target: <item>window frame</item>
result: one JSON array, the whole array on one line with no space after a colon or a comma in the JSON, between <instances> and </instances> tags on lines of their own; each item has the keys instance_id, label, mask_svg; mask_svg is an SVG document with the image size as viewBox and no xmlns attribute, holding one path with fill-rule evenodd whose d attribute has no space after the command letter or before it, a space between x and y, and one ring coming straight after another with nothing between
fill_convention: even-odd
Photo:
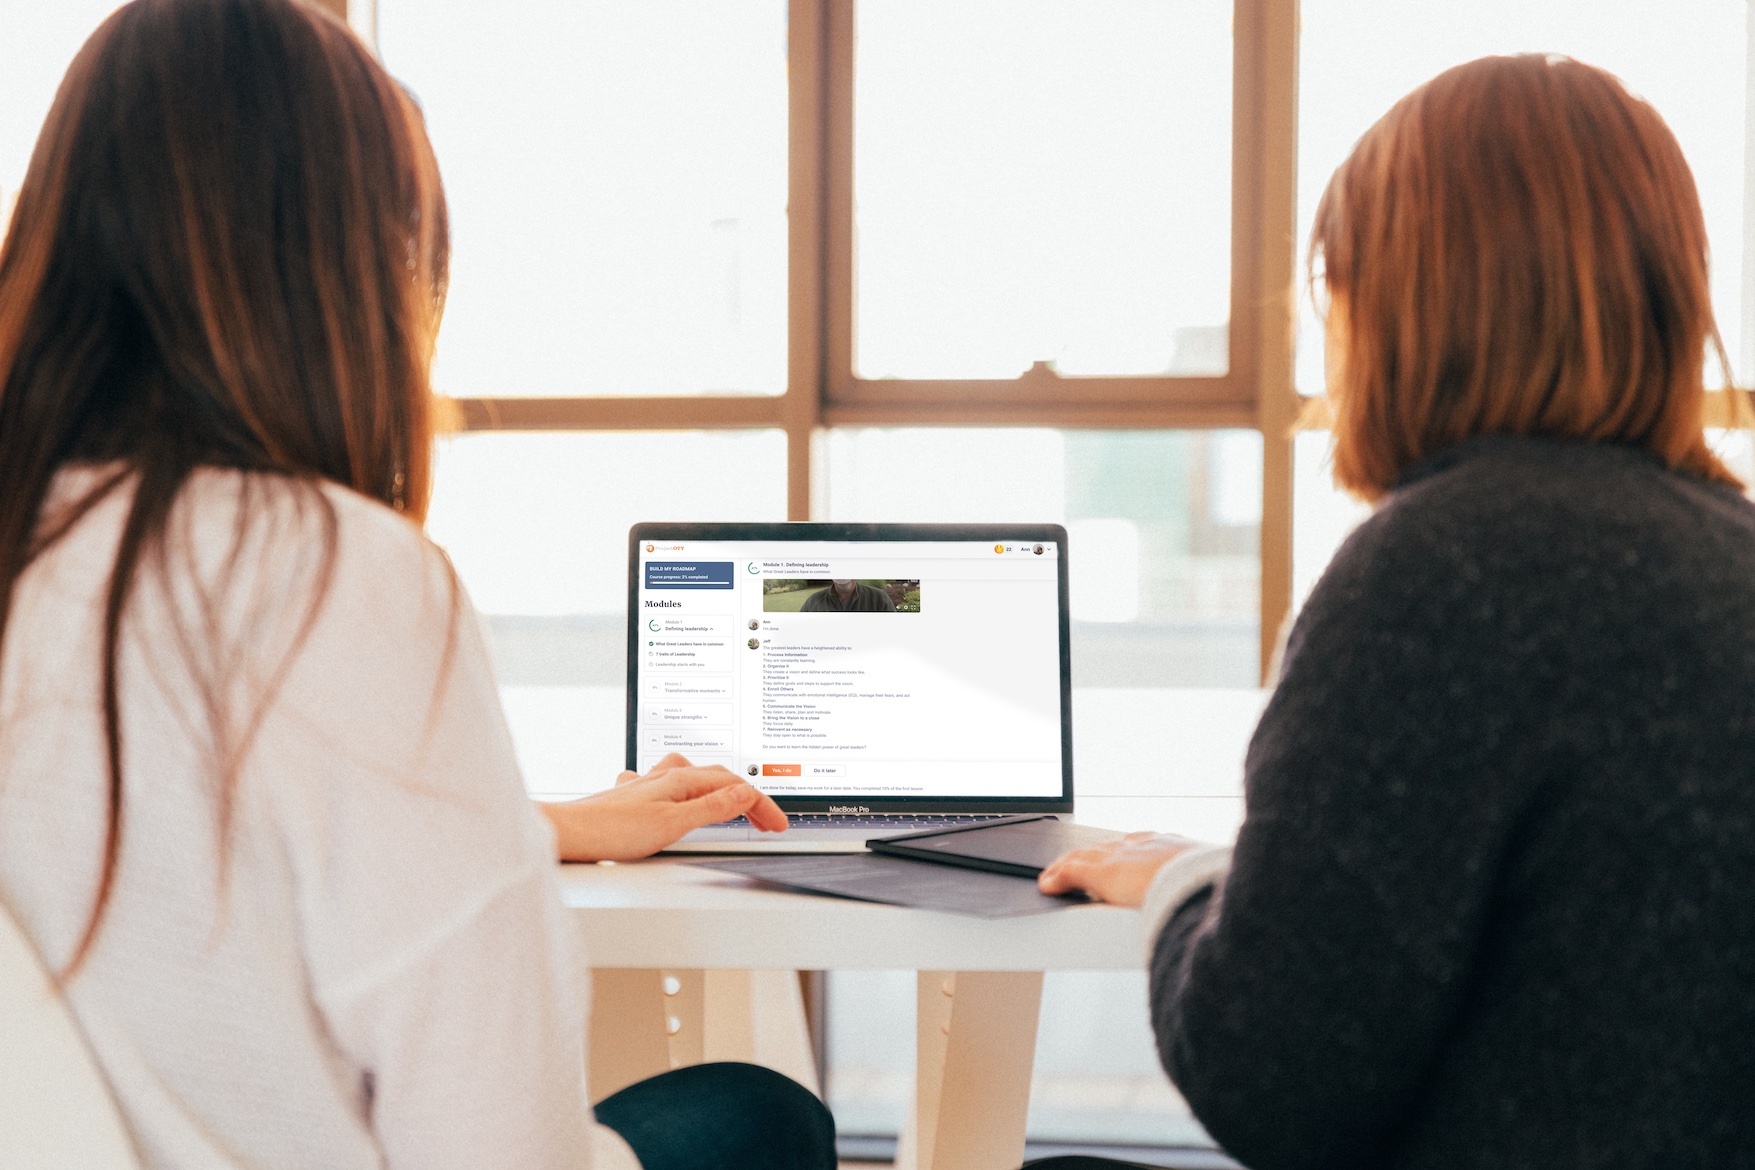
<instances>
[{"instance_id":1,"label":"window frame","mask_svg":"<svg viewBox=\"0 0 1755 1170\"><path fill-rule=\"evenodd\" d=\"M1294 387L1296 159L1298 0L1233 0L1233 84L1229 368L1224 376L1081 377L1038 367L1013 380L862 380L853 369L854 249L853 167L855 0L788 0L788 305L787 380L782 394L737 396L458 397L447 400L445 414L460 431L781 429L786 433L788 519L821 519L826 488L821 470L827 429L858 426L1037 427L1146 430L1239 428L1260 431L1263 448L1259 665L1264 679L1292 598L1292 440L1301 402ZM376 0L318 0L370 36Z\"/></svg>"}]
</instances>

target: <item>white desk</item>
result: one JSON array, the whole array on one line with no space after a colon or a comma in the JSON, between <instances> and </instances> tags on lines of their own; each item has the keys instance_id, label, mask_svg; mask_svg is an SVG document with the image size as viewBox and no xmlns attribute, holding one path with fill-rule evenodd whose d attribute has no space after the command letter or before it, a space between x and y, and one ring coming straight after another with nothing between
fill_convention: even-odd
<instances>
[{"instance_id":1,"label":"white desk","mask_svg":"<svg viewBox=\"0 0 1755 1170\"><path fill-rule=\"evenodd\" d=\"M814 1081L794 972L800 969L913 969L917 970L917 1069L913 1119L897 1162L923 1170L1014 1170L1021 1160L1043 971L1135 969L1142 962L1137 911L1096 905L1007 920L984 920L927 911L786 893L728 875L690 868L683 860L659 859L642 863L562 866L562 885L595 971L592 1088L594 1098L673 1065L713 1059L745 1059L776 1067L808 1085ZM659 1038L665 1016L679 1024L667 1041ZM674 994L660 990L667 976Z\"/></svg>"},{"instance_id":2,"label":"white desk","mask_svg":"<svg viewBox=\"0 0 1755 1170\"><path fill-rule=\"evenodd\" d=\"M994 920L786 892L764 887L730 874L689 868L689 859L660 858L636 863L561 866L565 904L574 911L593 968L888 969L937 969L1015 971L1135 969L1141 962L1136 910L1094 905L1014 919Z\"/></svg>"},{"instance_id":3,"label":"white desk","mask_svg":"<svg viewBox=\"0 0 1755 1170\"><path fill-rule=\"evenodd\" d=\"M1138 969L1142 960L1137 911L1091 905L1010 920L990 920L781 892L730 875L688 868L686 858L634 863L562 866L561 884L594 971L592 1089L594 1098L676 1065L719 1059L755 1060L814 1087L814 1067L805 1034L795 970L916 969L917 1059L914 1105L897 1163L919 1170L1015 1170L1021 1160L1043 971ZM1211 839L1229 839L1242 815L1239 782L1243 749L1263 699L1254 692L1111 691L1080 705L1078 734L1079 820L1112 828L1173 830Z\"/></svg>"}]
</instances>

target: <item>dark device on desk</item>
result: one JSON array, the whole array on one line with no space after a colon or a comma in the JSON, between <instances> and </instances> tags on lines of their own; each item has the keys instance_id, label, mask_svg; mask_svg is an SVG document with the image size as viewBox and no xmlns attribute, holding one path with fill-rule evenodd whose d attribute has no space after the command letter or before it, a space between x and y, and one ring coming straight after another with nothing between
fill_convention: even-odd
<instances>
[{"instance_id":1,"label":"dark device on desk","mask_svg":"<svg viewBox=\"0 0 1755 1170\"><path fill-rule=\"evenodd\" d=\"M1056 858L1071 850L1085 848L1123 837L1123 833L1065 822L1049 815L1011 817L978 825L950 827L868 840L867 845L871 852L1033 879Z\"/></svg>"}]
</instances>

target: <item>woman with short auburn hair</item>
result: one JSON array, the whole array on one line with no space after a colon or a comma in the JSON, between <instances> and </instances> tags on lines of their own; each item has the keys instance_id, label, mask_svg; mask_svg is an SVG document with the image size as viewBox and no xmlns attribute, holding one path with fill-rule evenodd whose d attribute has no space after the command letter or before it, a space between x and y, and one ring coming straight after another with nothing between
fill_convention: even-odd
<instances>
[{"instance_id":1,"label":"woman with short auburn hair","mask_svg":"<svg viewBox=\"0 0 1755 1170\"><path fill-rule=\"evenodd\" d=\"M1330 381L1336 483L1369 501L1382 498L1419 462L1476 435L1519 435L1643 447L1673 469L1740 487L1705 442L1703 367L1709 351L1730 369L1710 306L1707 235L1693 177L1675 139L1653 107L1632 97L1614 76L1565 57L1492 57L1446 72L1403 99L1366 134L1333 177L1318 206L1308 254L1312 276L1331 308L1330 361L1343 363Z\"/></svg>"},{"instance_id":2,"label":"woman with short auburn hair","mask_svg":"<svg viewBox=\"0 0 1755 1170\"><path fill-rule=\"evenodd\" d=\"M439 174L416 107L342 23L300 0L134 0L107 19L71 65L38 142L0 253L0 900L55 973L145 1165L153 1170L312 1170L834 1167L833 1120L811 1093L766 1068L721 1063L678 1070L622 1089L593 1109L587 1097L582 966L554 879L554 857L642 857L700 825L742 813L778 829L784 814L735 775L674 759L597 797L536 812L526 798L476 620L445 558L418 529L429 499L433 400L427 375L446 288L447 223Z\"/></svg>"},{"instance_id":3,"label":"woman with short auburn hair","mask_svg":"<svg viewBox=\"0 0 1755 1170\"><path fill-rule=\"evenodd\" d=\"M1337 482L1378 506L1342 547L1298 616L1245 766L1246 816L1233 850L1149 834L1059 859L1041 884L1145 908L1153 1022L1165 1066L1207 1131L1246 1166L1264 1168L1730 1167L1755 1159L1755 546L1755 508L1705 441L1703 367L1709 352L1724 360L1709 300L1707 239L1693 181L1677 143L1656 112L1607 73L1560 56L1480 59L1442 74L1406 97L1365 134L1324 193L1311 242L1313 279L1328 297L1328 362Z\"/></svg>"}]
</instances>

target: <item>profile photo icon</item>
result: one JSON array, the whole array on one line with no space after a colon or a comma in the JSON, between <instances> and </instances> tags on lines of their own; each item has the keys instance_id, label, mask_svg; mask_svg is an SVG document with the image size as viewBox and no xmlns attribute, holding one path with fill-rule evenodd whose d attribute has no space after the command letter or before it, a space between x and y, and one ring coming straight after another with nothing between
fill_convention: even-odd
<instances>
[{"instance_id":1,"label":"profile photo icon","mask_svg":"<svg viewBox=\"0 0 1755 1170\"><path fill-rule=\"evenodd\" d=\"M755 638L749 638L747 645L751 650L758 649L760 645L759 639Z\"/></svg>"},{"instance_id":2,"label":"profile photo icon","mask_svg":"<svg viewBox=\"0 0 1755 1170\"><path fill-rule=\"evenodd\" d=\"M748 623L748 628L753 631L759 629L759 619L752 618Z\"/></svg>"},{"instance_id":3,"label":"profile photo icon","mask_svg":"<svg viewBox=\"0 0 1755 1170\"><path fill-rule=\"evenodd\" d=\"M759 766L755 764L752 764L747 767L746 772L749 776L754 777L759 775Z\"/></svg>"},{"instance_id":4,"label":"profile photo icon","mask_svg":"<svg viewBox=\"0 0 1755 1170\"><path fill-rule=\"evenodd\" d=\"M1044 553L1044 546L1040 544L1036 544L1033 549L1034 554L1039 556Z\"/></svg>"}]
</instances>

